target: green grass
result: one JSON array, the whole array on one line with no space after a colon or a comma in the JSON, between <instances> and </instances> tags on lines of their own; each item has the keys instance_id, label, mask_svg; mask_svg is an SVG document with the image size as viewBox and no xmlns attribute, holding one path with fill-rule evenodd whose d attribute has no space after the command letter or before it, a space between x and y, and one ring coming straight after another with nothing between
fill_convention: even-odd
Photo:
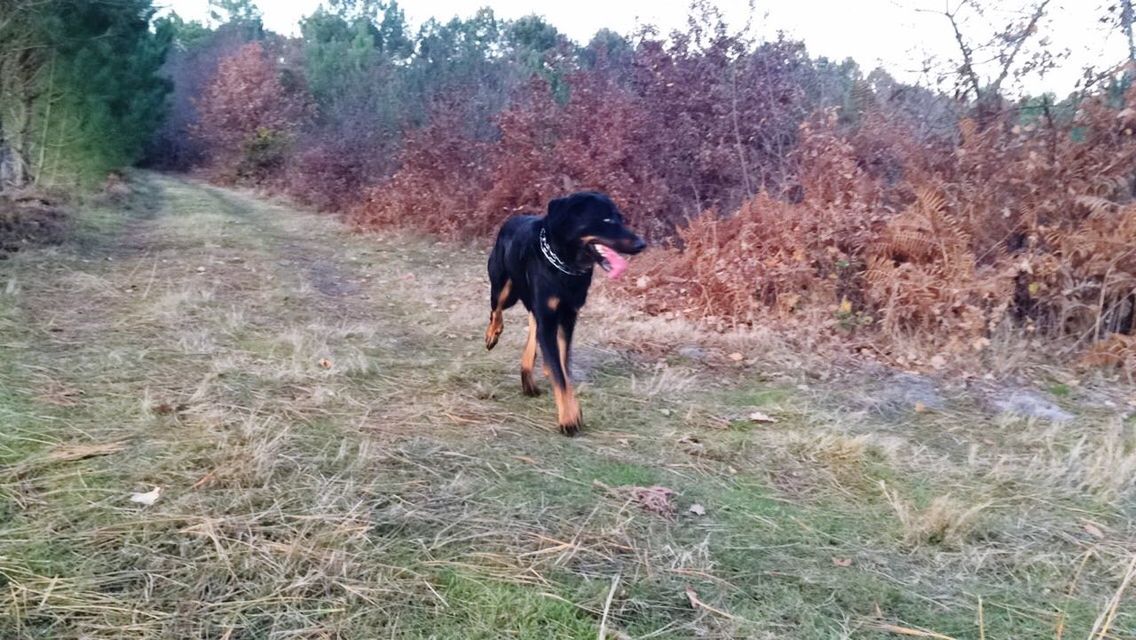
<instances>
[{"instance_id":1,"label":"green grass","mask_svg":"<svg viewBox=\"0 0 1136 640\"><path fill-rule=\"evenodd\" d=\"M824 385L804 376L825 360L655 320L659 334L638 346L643 325L609 309L620 305L616 291L599 284L577 334L590 359L580 395L587 427L579 439L558 436L551 394L533 400L520 394L517 366L525 319L508 311L502 343L488 354L480 344L485 316L483 254L403 235L351 235L335 221L188 181L147 174L126 205L91 204L77 218L69 244L17 254L0 268L0 638L595 638L602 620L613 638L887 638L898 628L924 629L955 638L1087 638L1121 584L1136 538L1131 521L1136 433L1108 411L1085 411L1069 426L991 417L971 398L951 398L944 410L882 420L843 401L872 387L851 375ZM674 347L695 344L711 353L766 353L752 369L676 356ZM673 489L671 516L644 509L635 487ZM1132 637L1136 623L1124 599L1105 638ZM164 492L152 507L132 503L129 497L157 486ZM755 409L777 418L776 424L750 421ZM1074 395L1052 389L1072 411Z\"/></svg>"}]
</instances>

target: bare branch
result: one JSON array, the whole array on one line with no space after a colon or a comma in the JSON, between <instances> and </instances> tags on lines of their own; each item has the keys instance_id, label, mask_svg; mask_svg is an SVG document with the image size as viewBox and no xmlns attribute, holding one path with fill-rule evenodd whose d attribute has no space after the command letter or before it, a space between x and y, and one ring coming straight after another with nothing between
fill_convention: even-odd
<instances>
[{"instance_id":1,"label":"bare branch","mask_svg":"<svg viewBox=\"0 0 1136 640\"><path fill-rule=\"evenodd\" d=\"M977 100L982 97L982 90L981 83L976 71L973 59L973 51L967 43L959 27L956 17L958 8L952 11L948 4L942 13L949 21L951 25L958 45L963 58L963 63L960 70L969 82Z\"/></svg>"},{"instance_id":2,"label":"bare branch","mask_svg":"<svg viewBox=\"0 0 1136 640\"><path fill-rule=\"evenodd\" d=\"M1021 50L1024 44L1035 31L1038 23L1043 16L1047 7L1051 0L1043 0L1036 8L1025 28L1014 37L1014 45L1009 55L1004 58L1002 68L998 77L991 85L992 91L996 93L1000 91L1001 85L1008 76L1014 61Z\"/></svg>"}]
</instances>

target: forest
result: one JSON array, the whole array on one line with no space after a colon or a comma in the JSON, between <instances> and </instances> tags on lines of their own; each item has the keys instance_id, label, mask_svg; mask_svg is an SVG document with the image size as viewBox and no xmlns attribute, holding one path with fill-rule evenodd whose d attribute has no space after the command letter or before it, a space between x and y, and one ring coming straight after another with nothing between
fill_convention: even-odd
<instances>
[{"instance_id":1,"label":"forest","mask_svg":"<svg viewBox=\"0 0 1136 640\"><path fill-rule=\"evenodd\" d=\"M1133 55L1089 69L1069 95L1024 95L1021 84L1061 63L1043 31L1049 1L1033 2L990 37L968 34L968 24L984 15L983 2L968 0L944 9L942 25L957 34L958 56L928 69L926 85L904 84L884 71L810 55L804 44L785 37L763 41L728 25L709 1L694 1L686 30L663 34L648 26L631 35L601 29L588 43L575 43L538 16L505 21L486 8L469 17L410 25L396 1L333 0L302 20L297 38L265 31L254 2L214 0L208 24L157 13L149 0L5 2L0 32L3 182L6 192L97 184L118 168L136 164L285 195L368 229L403 228L452 240L487 242L502 219L577 187L610 193L656 246L623 285L645 313L687 316L715 329L766 324L891 364L917 367L1034 352L1133 375L1136 366L1136 208L1132 206L1136 160L1136 90L1132 89ZM1101 24L1132 37L1130 2L1100 7Z\"/></svg>"}]
</instances>

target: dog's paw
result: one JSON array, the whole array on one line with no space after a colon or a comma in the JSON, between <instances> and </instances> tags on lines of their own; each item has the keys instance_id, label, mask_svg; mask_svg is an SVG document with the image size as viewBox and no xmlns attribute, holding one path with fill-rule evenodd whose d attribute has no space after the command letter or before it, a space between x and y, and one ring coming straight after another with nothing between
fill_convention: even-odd
<instances>
[{"instance_id":1,"label":"dog's paw","mask_svg":"<svg viewBox=\"0 0 1136 640\"><path fill-rule=\"evenodd\" d=\"M521 381L523 394L528 397L536 397L541 395L541 391L532 378L530 374L529 376L522 375Z\"/></svg>"},{"instance_id":2,"label":"dog's paw","mask_svg":"<svg viewBox=\"0 0 1136 640\"><path fill-rule=\"evenodd\" d=\"M573 437L579 435L582 425L581 423L577 422L576 423L564 424L559 424L559 430L562 435L569 437Z\"/></svg>"},{"instance_id":3,"label":"dog's paw","mask_svg":"<svg viewBox=\"0 0 1136 640\"><path fill-rule=\"evenodd\" d=\"M487 350L492 350L497 344L499 339L500 333L493 334L488 332L485 337L485 345Z\"/></svg>"}]
</instances>

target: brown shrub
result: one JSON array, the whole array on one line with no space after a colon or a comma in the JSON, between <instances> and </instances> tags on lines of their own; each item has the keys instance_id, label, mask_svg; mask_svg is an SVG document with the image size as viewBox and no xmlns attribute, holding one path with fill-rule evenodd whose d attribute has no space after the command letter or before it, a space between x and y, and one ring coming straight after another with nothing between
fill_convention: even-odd
<instances>
[{"instance_id":1,"label":"brown shrub","mask_svg":"<svg viewBox=\"0 0 1136 640\"><path fill-rule=\"evenodd\" d=\"M1084 103L1069 122L1014 123L1019 114L1011 111L982 131L968 119L960 121L957 144L945 148L941 139L917 143L900 121L887 128L885 114L871 114L850 133L831 116L803 126L796 156L801 194L795 203L760 194L726 217L707 212L679 232L678 246L640 263L644 275L627 286L649 308L750 324L767 315L800 321L810 328L870 329L879 345L918 342L929 352L963 354L983 349L993 333L1007 326L1025 336L1043 336L1076 347L1114 334L1132 336L1136 315L1136 205L1131 204L1136 173L1136 139L1132 130L1136 92L1133 88L1119 108L1109 107L1101 97ZM1115 338L1093 352L1108 362L1129 363L1129 341Z\"/></svg>"},{"instance_id":2,"label":"brown shrub","mask_svg":"<svg viewBox=\"0 0 1136 640\"><path fill-rule=\"evenodd\" d=\"M358 201L360 193L368 182L368 163L361 159L363 152L341 144L317 144L300 150L289 159L284 180L284 189L288 195L300 202L323 211L345 211Z\"/></svg>"},{"instance_id":3,"label":"brown shrub","mask_svg":"<svg viewBox=\"0 0 1136 640\"><path fill-rule=\"evenodd\" d=\"M669 194L665 184L654 174L651 158L640 154L648 135L644 113L633 95L599 74L578 73L569 78L570 95L564 106L557 103L548 84L535 79L500 117L501 139L492 154L492 186L481 202L482 216L500 220L510 213L525 209L542 211L546 202L569 191L586 188L606 192L622 206L648 236L660 237L668 231L665 221L659 214L664 211Z\"/></svg>"},{"instance_id":4,"label":"brown shrub","mask_svg":"<svg viewBox=\"0 0 1136 640\"><path fill-rule=\"evenodd\" d=\"M802 311L831 308L863 298L857 282L864 245L872 238L872 226L880 220L873 209L882 196L877 184L857 164L851 146L832 131L836 117L829 113L816 125L802 126L802 144L796 153L802 168L799 178L804 197L797 204L777 199L764 192L744 202L738 210L725 218L712 211L704 213L678 232L679 247L666 250L662 259L641 261L644 277L631 283L641 299L650 301L652 310L674 310L698 317L710 316L731 322L753 323L772 309L780 319Z\"/></svg>"},{"instance_id":5,"label":"brown shrub","mask_svg":"<svg viewBox=\"0 0 1136 640\"><path fill-rule=\"evenodd\" d=\"M208 145L211 171L222 180L248 179L262 182L283 166L292 138L310 113L310 103L301 79L297 74L278 65L258 41L242 46L230 56L220 61L213 77L200 98L194 102L200 119L192 129L193 134Z\"/></svg>"},{"instance_id":6,"label":"brown shrub","mask_svg":"<svg viewBox=\"0 0 1136 640\"><path fill-rule=\"evenodd\" d=\"M370 228L392 227L413 229L451 238L488 235L502 219L477 206L489 185L485 164L489 146L467 134L460 103L450 102L436 106L427 125L408 135L401 156L400 167L390 179L366 191L362 202L349 211L349 217L357 225Z\"/></svg>"}]
</instances>

